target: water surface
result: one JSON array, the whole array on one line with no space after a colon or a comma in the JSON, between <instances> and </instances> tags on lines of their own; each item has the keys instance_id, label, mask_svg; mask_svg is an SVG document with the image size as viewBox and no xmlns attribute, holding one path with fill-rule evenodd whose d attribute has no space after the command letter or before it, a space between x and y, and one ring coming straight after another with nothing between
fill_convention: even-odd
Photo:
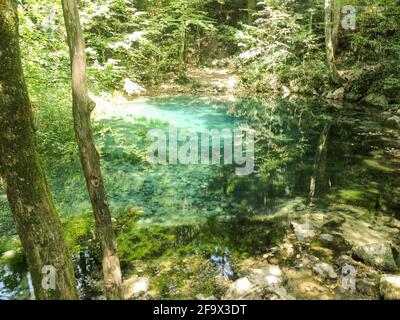
<instances>
[{"instance_id":1,"label":"water surface","mask_svg":"<svg viewBox=\"0 0 400 320\"><path fill-rule=\"evenodd\" d=\"M300 210L310 205L327 208L334 203L343 203L359 207L372 216L379 213L398 216L400 211L400 152L399 131L388 126L380 111L359 104L332 105L316 101L294 102L284 100L273 103L264 103L251 98L229 99L191 96L181 97L146 98L112 107L98 115L95 120L96 141L101 157L107 191L113 214L117 217L133 210L140 213L133 225L119 233L122 263L126 264L131 259L154 259L166 253L189 247L196 253L206 256L229 278L235 276L229 262L231 255L251 256L261 254L282 235L271 222L260 222L262 217L276 214L283 211ZM239 177L235 175L234 167L229 165L151 165L146 162L147 132L155 127L166 128L170 125L198 133L212 129L232 129L246 125L256 130L255 172L251 176ZM78 159L73 159L67 166L62 162L47 170L57 208L63 217L74 216L91 210ZM0 274L0 298L18 296L21 288L28 288L25 271L10 273L9 269L4 269ZM85 277L86 260L93 262L85 251L78 260L78 275L81 287L88 286ZM5 215L3 208L1 218Z\"/></svg>"}]
</instances>

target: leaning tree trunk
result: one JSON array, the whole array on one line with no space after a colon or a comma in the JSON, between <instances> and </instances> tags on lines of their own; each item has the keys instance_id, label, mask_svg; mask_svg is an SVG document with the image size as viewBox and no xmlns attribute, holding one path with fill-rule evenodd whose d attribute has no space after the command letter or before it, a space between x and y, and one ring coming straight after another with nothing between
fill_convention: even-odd
<instances>
[{"instance_id":1,"label":"leaning tree trunk","mask_svg":"<svg viewBox=\"0 0 400 320\"><path fill-rule=\"evenodd\" d=\"M52 300L59 299L69 300L78 298L77 293L73 265L63 234L61 224L57 215L36 148L36 141L32 109L23 73L20 53L17 9L14 0L0 0L0 149L0 171L6 191L9 203L27 260L36 298L41 300L48 299Z\"/></svg>"},{"instance_id":2,"label":"leaning tree trunk","mask_svg":"<svg viewBox=\"0 0 400 320\"><path fill-rule=\"evenodd\" d=\"M103 258L102 257L103 272L108 299L122 299L123 294L120 264L117 254L117 250L110 212L106 197L100 165L99 155L95 147L90 118L91 113L95 106L94 102L89 98L87 85L86 64L85 47L76 0L62 0L63 11L70 53L72 76L73 112L75 133L80 153L80 158L84 173L95 217L97 234L100 242Z\"/></svg>"},{"instance_id":3,"label":"leaning tree trunk","mask_svg":"<svg viewBox=\"0 0 400 320\"><path fill-rule=\"evenodd\" d=\"M330 77L333 83L338 84L342 83L342 79L338 72L336 67L335 54L335 41L333 37L334 35L334 8L337 8L337 3L333 3L339 0L325 0L325 34L326 52L327 60L329 68Z\"/></svg>"}]
</instances>

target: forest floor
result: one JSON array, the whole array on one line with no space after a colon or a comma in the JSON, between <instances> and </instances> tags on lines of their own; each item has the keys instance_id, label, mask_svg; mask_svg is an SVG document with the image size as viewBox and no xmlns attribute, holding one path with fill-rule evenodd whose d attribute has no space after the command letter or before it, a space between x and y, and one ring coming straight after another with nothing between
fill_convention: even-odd
<instances>
[{"instance_id":1,"label":"forest floor","mask_svg":"<svg viewBox=\"0 0 400 320\"><path fill-rule=\"evenodd\" d=\"M182 84L176 82L176 80L172 80L159 86L150 88L148 90L148 95L155 95L177 93L227 93L237 91L239 82L239 78L234 74L232 69L228 67L220 68L209 68L206 67L202 68L192 68L187 71L187 82Z\"/></svg>"}]
</instances>

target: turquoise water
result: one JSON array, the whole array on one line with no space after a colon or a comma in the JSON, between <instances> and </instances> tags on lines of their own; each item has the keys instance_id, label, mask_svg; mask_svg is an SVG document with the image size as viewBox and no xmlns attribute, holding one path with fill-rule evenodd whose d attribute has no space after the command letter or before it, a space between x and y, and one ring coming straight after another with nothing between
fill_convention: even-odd
<instances>
[{"instance_id":1,"label":"turquoise water","mask_svg":"<svg viewBox=\"0 0 400 320\"><path fill-rule=\"evenodd\" d=\"M189 246L208 257L215 263L224 263L223 274L234 274L226 260L231 253L249 256L260 254L281 236L281 231L268 222L261 222L260 217L301 209L312 203L326 209L333 203L342 203L359 207L372 217L378 213L400 216L400 152L399 131L387 124L380 111L367 106L350 104L332 105L316 101L292 102L285 100L267 104L250 98L226 99L222 97L189 97L142 98L110 108L96 116L94 123L96 142L102 161L102 167L110 206L115 217L131 211L140 212L133 229L121 236L127 245L121 249L121 260L125 265L132 259L153 259L170 251ZM167 128L171 125L198 133L213 129L231 129L247 126L256 130L255 159L255 171L251 176L237 177L233 165L151 165L146 161L147 133L152 128ZM48 177L57 208L64 218L91 211L78 158L74 158L67 164L61 161L48 170ZM15 296L17 291L29 287L25 271L10 272L4 269L0 275L0 298ZM1 209L2 218L7 210ZM154 226L161 228L154 231Z\"/></svg>"},{"instance_id":2,"label":"turquoise water","mask_svg":"<svg viewBox=\"0 0 400 320\"><path fill-rule=\"evenodd\" d=\"M204 221L215 215L221 216L231 214L226 210L230 203L225 192L224 179L235 169L231 166L215 165L185 165L179 164L151 165L146 162L146 150L150 143L146 136L150 129L161 128L167 132L172 125L178 132L189 131L199 135L211 129L221 130L226 129L232 132L236 128L243 125L244 121L226 114L226 106L206 98L180 97L182 98L153 98L116 106L96 116L95 120L97 145L101 155L105 181L111 207L115 214L132 208L144 211L139 223L160 223L170 225ZM55 188L64 190L64 192L55 196L56 202L63 203L60 211L72 214L84 210L90 210L90 204L87 200L83 179L75 171L70 179L56 181Z\"/></svg>"}]
</instances>

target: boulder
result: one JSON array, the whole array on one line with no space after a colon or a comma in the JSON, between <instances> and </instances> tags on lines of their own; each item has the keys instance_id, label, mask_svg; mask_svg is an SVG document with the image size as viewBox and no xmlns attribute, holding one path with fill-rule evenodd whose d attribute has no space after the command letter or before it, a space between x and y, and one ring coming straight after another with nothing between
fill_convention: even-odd
<instances>
[{"instance_id":1,"label":"boulder","mask_svg":"<svg viewBox=\"0 0 400 320\"><path fill-rule=\"evenodd\" d=\"M389 104L387 99L386 96L379 94L374 93L370 94L363 99L363 101L374 106L383 107L387 107L388 105Z\"/></svg>"},{"instance_id":2,"label":"boulder","mask_svg":"<svg viewBox=\"0 0 400 320\"><path fill-rule=\"evenodd\" d=\"M250 293L253 289L253 285L246 276L237 280L233 283L232 283L227 292L226 296L230 298L237 298L245 295Z\"/></svg>"},{"instance_id":3,"label":"boulder","mask_svg":"<svg viewBox=\"0 0 400 320\"><path fill-rule=\"evenodd\" d=\"M390 117L386 119L385 119L384 123L388 126L395 129L400 129L400 116L394 115Z\"/></svg>"},{"instance_id":4,"label":"boulder","mask_svg":"<svg viewBox=\"0 0 400 320\"><path fill-rule=\"evenodd\" d=\"M386 275L381 275L379 290L381 297L386 300L400 300L400 276L392 275Z\"/></svg>"},{"instance_id":5,"label":"boulder","mask_svg":"<svg viewBox=\"0 0 400 320\"><path fill-rule=\"evenodd\" d=\"M269 265L264 268L260 269L253 269L251 272L250 276L249 276L252 282L258 286L263 287L277 287L281 285L283 281L282 278L282 272L279 266L275 265Z\"/></svg>"},{"instance_id":6,"label":"boulder","mask_svg":"<svg viewBox=\"0 0 400 320\"><path fill-rule=\"evenodd\" d=\"M345 96L345 88L343 87L341 87L337 89L328 93L326 97L327 99L336 100L343 100Z\"/></svg>"},{"instance_id":7,"label":"boulder","mask_svg":"<svg viewBox=\"0 0 400 320\"><path fill-rule=\"evenodd\" d=\"M395 262L391 246L387 243L374 243L356 247L352 249L352 257L363 262L365 264L377 268L381 270L392 271L396 271L397 269L396 262Z\"/></svg>"},{"instance_id":8,"label":"boulder","mask_svg":"<svg viewBox=\"0 0 400 320\"><path fill-rule=\"evenodd\" d=\"M327 263L318 263L313 267L313 271L320 276L326 278L333 279L337 279L338 276L333 267Z\"/></svg>"},{"instance_id":9,"label":"boulder","mask_svg":"<svg viewBox=\"0 0 400 320\"><path fill-rule=\"evenodd\" d=\"M359 94L352 92L348 92L347 94L346 92L345 99L352 102L356 102L362 99L363 96L360 94Z\"/></svg>"},{"instance_id":10,"label":"boulder","mask_svg":"<svg viewBox=\"0 0 400 320\"><path fill-rule=\"evenodd\" d=\"M134 298L137 298L141 296L146 294L148 292L150 285L149 279L146 277L140 277L134 276L124 281L124 299L127 300Z\"/></svg>"},{"instance_id":11,"label":"boulder","mask_svg":"<svg viewBox=\"0 0 400 320\"><path fill-rule=\"evenodd\" d=\"M316 233L313 227L308 223L300 224L301 223L292 222L291 224L294 231L297 239L301 242L310 242L316 235Z\"/></svg>"}]
</instances>

